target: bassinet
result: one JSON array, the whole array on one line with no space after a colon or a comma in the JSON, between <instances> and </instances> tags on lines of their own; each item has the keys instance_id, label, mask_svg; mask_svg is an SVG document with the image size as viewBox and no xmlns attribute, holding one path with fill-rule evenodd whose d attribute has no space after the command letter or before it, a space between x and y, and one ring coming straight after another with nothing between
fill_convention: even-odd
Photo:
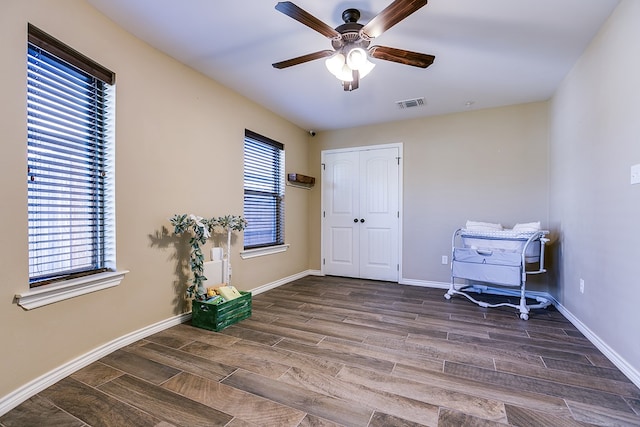
<instances>
[{"instance_id":1,"label":"bassinet","mask_svg":"<svg viewBox=\"0 0 640 427\"><path fill-rule=\"evenodd\" d=\"M549 240L545 237L549 232L545 230L530 231L524 230L491 230L460 228L454 232L452 237L451 282L450 287L444 297L449 300L453 295L462 295L482 307L491 307L508 306L518 309L521 319L528 320L530 309L545 308L551 303L545 298L526 293L526 275L544 273L544 253L545 245ZM468 293L473 291L479 295L485 292L507 295L518 294L521 302L517 305L509 302L491 303L480 300L480 296L474 297ZM490 288L487 284L503 287L520 287L519 292ZM535 299L537 304L527 305L527 297ZM464 284L457 284L455 279L464 280Z\"/></svg>"}]
</instances>

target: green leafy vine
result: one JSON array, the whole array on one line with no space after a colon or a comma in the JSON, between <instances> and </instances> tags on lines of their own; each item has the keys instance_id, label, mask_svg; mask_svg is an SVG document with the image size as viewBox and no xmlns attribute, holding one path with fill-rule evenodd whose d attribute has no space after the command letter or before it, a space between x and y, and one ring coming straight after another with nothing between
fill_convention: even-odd
<instances>
[{"instance_id":1,"label":"green leafy vine","mask_svg":"<svg viewBox=\"0 0 640 427\"><path fill-rule=\"evenodd\" d=\"M180 215L176 214L169 219L174 228L174 234L178 235L187 232L191 233L191 237L189 241L190 249L190 268L193 274L193 278L187 289L187 296L200 300L206 299L206 290L203 283L207 279L204 275L204 257L201 247L213 233L215 227L219 226L227 230L230 237L231 230L238 231L242 231L246 228L247 222L243 217L239 216L229 215L218 217L214 217L209 219L191 214L184 214ZM231 249L227 247L227 252Z\"/></svg>"}]
</instances>

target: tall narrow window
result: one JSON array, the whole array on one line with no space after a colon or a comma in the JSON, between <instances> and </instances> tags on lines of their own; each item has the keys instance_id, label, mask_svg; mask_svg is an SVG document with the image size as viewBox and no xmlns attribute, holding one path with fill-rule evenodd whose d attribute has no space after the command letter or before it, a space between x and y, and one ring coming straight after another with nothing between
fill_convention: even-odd
<instances>
[{"instance_id":1,"label":"tall narrow window","mask_svg":"<svg viewBox=\"0 0 640 427\"><path fill-rule=\"evenodd\" d=\"M29 24L27 88L28 139L27 143L28 181L29 277L30 287L115 269L114 169L113 164L114 74L105 68L33 26Z\"/></svg>"},{"instance_id":2,"label":"tall narrow window","mask_svg":"<svg viewBox=\"0 0 640 427\"><path fill-rule=\"evenodd\" d=\"M250 131L246 129L244 144L244 215L248 223L247 227L244 231L244 248L248 249L280 245L284 244L284 146L280 143Z\"/></svg>"}]
</instances>

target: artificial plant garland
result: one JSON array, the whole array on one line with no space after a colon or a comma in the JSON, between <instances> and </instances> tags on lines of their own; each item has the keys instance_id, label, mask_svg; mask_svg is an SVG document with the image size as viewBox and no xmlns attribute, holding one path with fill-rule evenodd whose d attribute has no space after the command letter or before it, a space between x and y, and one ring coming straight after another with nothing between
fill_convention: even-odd
<instances>
[{"instance_id":1,"label":"artificial plant garland","mask_svg":"<svg viewBox=\"0 0 640 427\"><path fill-rule=\"evenodd\" d=\"M247 222L244 218L240 216L228 215L220 217L207 219L193 214L185 214L179 215L177 214L170 218L170 222L174 227L174 234L180 234L191 231L192 235L189 241L190 247L190 267L193 274L193 279L187 289L187 295L198 300L205 300L207 292L202 283L208 279L203 275L204 267L204 256L201 249L201 245L204 245L216 226L221 226L227 230L227 269L225 273L225 278L228 285L230 277L229 271L230 267L230 263L231 231L241 231L246 228Z\"/></svg>"}]
</instances>

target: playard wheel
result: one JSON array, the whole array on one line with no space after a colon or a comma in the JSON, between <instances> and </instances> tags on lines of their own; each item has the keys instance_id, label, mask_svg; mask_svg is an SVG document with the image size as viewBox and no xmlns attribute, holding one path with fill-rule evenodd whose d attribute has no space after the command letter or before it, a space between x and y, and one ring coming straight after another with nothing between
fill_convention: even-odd
<instances>
[{"instance_id":1,"label":"playard wheel","mask_svg":"<svg viewBox=\"0 0 640 427\"><path fill-rule=\"evenodd\" d=\"M451 299L451 295L450 295L447 293L444 294L445 299L449 300Z\"/></svg>"},{"instance_id":2,"label":"playard wheel","mask_svg":"<svg viewBox=\"0 0 640 427\"><path fill-rule=\"evenodd\" d=\"M522 313L521 312L520 317L523 320L527 320L529 319L529 315L526 313Z\"/></svg>"}]
</instances>

